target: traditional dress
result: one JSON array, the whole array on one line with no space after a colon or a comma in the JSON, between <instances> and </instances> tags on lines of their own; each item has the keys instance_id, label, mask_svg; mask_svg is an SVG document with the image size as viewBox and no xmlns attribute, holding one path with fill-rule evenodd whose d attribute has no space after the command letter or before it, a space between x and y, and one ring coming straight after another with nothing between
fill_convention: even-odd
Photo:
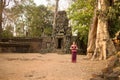
<instances>
[{"instance_id":1,"label":"traditional dress","mask_svg":"<svg viewBox=\"0 0 120 80\"><path fill-rule=\"evenodd\" d=\"M76 62L77 54L77 48L78 50L77 45L71 45L70 50L71 48L72 56L72 61L73 63Z\"/></svg>"}]
</instances>

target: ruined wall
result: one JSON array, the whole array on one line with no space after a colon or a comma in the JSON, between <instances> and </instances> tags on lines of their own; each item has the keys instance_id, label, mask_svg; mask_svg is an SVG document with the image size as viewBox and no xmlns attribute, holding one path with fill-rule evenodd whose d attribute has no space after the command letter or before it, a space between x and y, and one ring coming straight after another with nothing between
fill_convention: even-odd
<instances>
[{"instance_id":1,"label":"ruined wall","mask_svg":"<svg viewBox=\"0 0 120 80\"><path fill-rule=\"evenodd\" d=\"M42 44L41 46L42 42L41 44L42 40L43 39L33 38L10 38L12 39L7 38L3 38L2 40L1 38L0 47L0 52L9 52L7 53L12 52L18 53L21 52L19 53L33 52L39 52L40 48L41 50Z\"/></svg>"},{"instance_id":2,"label":"ruined wall","mask_svg":"<svg viewBox=\"0 0 120 80\"><path fill-rule=\"evenodd\" d=\"M28 52L37 52L44 53L51 52L53 51L52 46L53 46L52 41L52 37L48 36L50 37L47 36L47 37L44 36L40 38L20 38L16 37L18 38L5 39L1 39L0 44L0 52L23 52L21 53ZM69 21L67 17L67 15L65 11L59 11L57 15L56 23L55 36L55 46L56 44L55 50L60 50L65 53L69 53L69 49L71 42L71 37L72 33L71 31L71 27L68 26Z\"/></svg>"}]
</instances>

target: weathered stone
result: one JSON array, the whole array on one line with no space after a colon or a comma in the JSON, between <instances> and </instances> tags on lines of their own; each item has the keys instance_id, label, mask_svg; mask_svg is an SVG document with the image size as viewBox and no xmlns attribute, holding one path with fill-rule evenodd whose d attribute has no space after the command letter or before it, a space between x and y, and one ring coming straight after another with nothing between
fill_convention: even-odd
<instances>
[{"instance_id":1,"label":"weathered stone","mask_svg":"<svg viewBox=\"0 0 120 80\"><path fill-rule=\"evenodd\" d=\"M118 80L118 74L117 74L113 72L114 73L106 74L105 73L104 78L108 80Z\"/></svg>"},{"instance_id":2,"label":"weathered stone","mask_svg":"<svg viewBox=\"0 0 120 80\"><path fill-rule=\"evenodd\" d=\"M107 67L114 67L115 64L118 59L116 55L112 56L108 59L108 62Z\"/></svg>"},{"instance_id":3,"label":"weathered stone","mask_svg":"<svg viewBox=\"0 0 120 80\"><path fill-rule=\"evenodd\" d=\"M107 74L114 72L113 71L111 67L107 67L103 69L102 68L102 73L104 74L108 73Z\"/></svg>"},{"instance_id":4,"label":"weathered stone","mask_svg":"<svg viewBox=\"0 0 120 80\"><path fill-rule=\"evenodd\" d=\"M89 80L102 80L100 79L107 80L120 80L120 56L119 58L118 54L120 54L118 51L117 55L115 55L111 56L107 61L108 61L107 66L106 68L102 69L102 74L98 75L100 76L96 75L92 75L92 78Z\"/></svg>"},{"instance_id":5,"label":"weathered stone","mask_svg":"<svg viewBox=\"0 0 120 80\"><path fill-rule=\"evenodd\" d=\"M118 80L118 74L114 72L109 73L111 72L107 72L102 75L104 75L104 79L107 80Z\"/></svg>"},{"instance_id":6,"label":"weathered stone","mask_svg":"<svg viewBox=\"0 0 120 80\"><path fill-rule=\"evenodd\" d=\"M106 80L104 78L98 77L94 77L96 78L92 78L89 80Z\"/></svg>"},{"instance_id":7,"label":"weathered stone","mask_svg":"<svg viewBox=\"0 0 120 80\"><path fill-rule=\"evenodd\" d=\"M93 78L98 77L104 78L103 77L105 76L102 74L92 74L92 76Z\"/></svg>"},{"instance_id":8,"label":"weathered stone","mask_svg":"<svg viewBox=\"0 0 120 80\"><path fill-rule=\"evenodd\" d=\"M117 67L113 69L113 73L117 75L118 77L120 74L120 66L118 67Z\"/></svg>"},{"instance_id":9,"label":"weathered stone","mask_svg":"<svg viewBox=\"0 0 120 80\"><path fill-rule=\"evenodd\" d=\"M42 34L41 38L32 38L18 37L9 39L5 38L7 39L0 39L0 43L3 42L3 45L7 45L8 46L3 47L1 43L0 46L0 52L6 52L4 51L9 52L41 52L39 53L44 52L42 53L47 52L51 51L51 52L57 49L60 49L61 51L66 53L69 52L69 48L71 44L71 36L72 34L71 27L68 26L69 20L67 16L67 15L66 11L58 11L57 15L56 16L56 23L54 33L56 33L51 36L44 35ZM54 42L52 42L53 40L53 35L55 39ZM7 42L8 44L8 45L6 44L4 43ZM14 44L15 44L15 46L11 46ZM53 46L54 43L54 48Z\"/></svg>"},{"instance_id":10,"label":"weathered stone","mask_svg":"<svg viewBox=\"0 0 120 80\"><path fill-rule=\"evenodd\" d=\"M69 52L69 48L71 44L71 35L72 31L71 33L71 27L68 27L68 22L69 20L65 11L58 11L56 19L55 33L55 50L53 51L57 51L60 50L65 53L68 53Z\"/></svg>"},{"instance_id":11,"label":"weathered stone","mask_svg":"<svg viewBox=\"0 0 120 80\"><path fill-rule=\"evenodd\" d=\"M10 53L11 52L15 52L20 53L18 52L22 53L33 52L39 52L39 50L40 50L42 46L41 45L42 41L41 43L42 39L30 38L21 38L23 37L19 38L15 37L16 38L10 38L12 39L6 38L1 39L0 45L1 51L0 52L6 52Z\"/></svg>"}]
</instances>

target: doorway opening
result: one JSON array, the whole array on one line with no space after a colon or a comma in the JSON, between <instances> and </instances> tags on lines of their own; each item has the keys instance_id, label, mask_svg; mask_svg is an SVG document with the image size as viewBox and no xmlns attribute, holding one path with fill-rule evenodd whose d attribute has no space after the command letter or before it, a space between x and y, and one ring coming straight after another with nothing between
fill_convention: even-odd
<instances>
[{"instance_id":1,"label":"doorway opening","mask_svg":"<svg viewBox=\"0 0 120 80\"><path fill-rule=\"evenodd\" d=\"M57 48L60 49L62 48L62 44L63 40L62 38L58 38L58 44Z\"/></svg>"}]
</instances>

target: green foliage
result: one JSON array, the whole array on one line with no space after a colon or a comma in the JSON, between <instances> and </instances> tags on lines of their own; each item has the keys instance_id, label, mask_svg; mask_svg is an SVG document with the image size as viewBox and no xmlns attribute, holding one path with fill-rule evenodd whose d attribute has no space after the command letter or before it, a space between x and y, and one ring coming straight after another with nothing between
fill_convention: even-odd
<instances>
[{"instance_id":1,"label":"green foliage","mask_svg":"<svg viewBox=\"0 0 120 80\"><path fill-rule=\"evenodd\" d=\"M2 38L12 38L13 37L13 33L7 30L4 30L2 33Z\"/></svg>"},{"instance_id":2,"label":"green foliage","mask_svg":"<svg viewBox=\"0 0 120 80\"><path fill-rule=\"evenodd\" d=\"M74 3L73 3L71 7L69 8L68 13L69 18L71 21L71 25L72 23L71 27L74 28L71 30L75 31L78 30L78 35L79 39L84 41L84 43L87 43L88 30L88 26L89 27L91 23L91 18L92 20L95 4L96 6L95 0L78 0ZM108 20L109 30L110 36L113 37L114 37L116 32L120 30L120 2L119 0L115 0L114 4L112 6L111 5L107 11L101 13L101 11L97 11L97 15L102 14L103 17L104 15L105 20Z\"/></svg>"},{"instance_id":3,"label":"green foliage","mask_svg":"<svg viewBox=\"0 0 120 80\"><path fill-rule=\"evenodd\" d=\"M7 15L6 21L5 19L4 21L4 27L7 27L5 26L6 24L9 25L14 26L14 27L16 31L14 32L16 32L16 36L19 37L25 37L25 35L26 29L25 31L26 24L25 19L25 15L24 15L26 11L25 8L25 6L30 5L34 5L35 7L35 5L32 0L18 0L20 1L16 0L15 0L16 2L16 3L13 7L9 8L10 7L6 8L5 9L6 13L10 15Z\"/></svg>"},{"instance_id":4,"label":"green foliage","mask_svg":"<svg viewBox=\"0 0 120 80\"><path fill-rule=\"evenodd\" d=\"M95 5L95 0L78 0L74 3L73 3L71 7L69 8L68 13L69 19L70 19L72 23L71 27L74 28L71 30L75 31L78 30L78 35L80 40L83 40L85 44L87 43L88 29L88 28L90 25L92 17L93 17L94 7L93 5Z\"/></svg>"},{"instance_id":5,"label":"green foliage","mask_svg":"<svg viewBox=\"0 0 120 80\"><path fill-rule=\"evenodd\" d=\"M52 29L52 26L53 12L43 5L37 6L34 4L33 0L24 0L22 1L16 5L14 6L10 9L6 9L6 11L10 14L9 18L11 19L9 20L13 22L11 23L15 25L12 25L16 27L16 36L19 37L41 37L41 35L51 35L52 31L51 33Z\"/></svg>"},{"instance_id":6,"label":"green foliage","mask_svg":"<svg viewBox=\"0 0 120 80\"><path fill-rule=\"evenodd\" d=\"M110 6L110 2L106 1L108 6L109 6L107 10L105 11L99 11L101 10L97 11L97 15L102 16L100 17L104 20L107 20L108 21L108 25L109 27L108 28L110 35L111 38L115 37L115 33L119 31L120 29L120 1L119 0L115 0L115 1L113 4L112 2Z\"/></svg>"},{"instance_id":7,"label":"green foliage","mask_svg":"<svg viewBox=\"0 0 120 80\"><path fill-rule=\"evenodd\" d=\"M83 40L84 44L87 45L88 35L88 27L87 27L83 25L80 25L76 27L76 30L78 30L78 36L80 40Z\"/></svg>"},{"instance_id":8,"label":"green foliage","mask_svg":"<svg viewBox=\"0 0 120 80\"><path fill-rule=\"evenodd\" d=\"M116 0L112 6L110 7L109 8L108 17L109 21L108 19L109 25L108 23L109 26L109 30L111 38L112 37L114 37L116 32L120 30L120 1L118 0Z\"/></svg>"},{"instance_id":9,"label":"green foliage","mask_svg":"<svg viewBox=\"0 0 120 80\"><path fill-rule=\"evenodd\" d=\"M3 39L4 38L12 38L13 36L13 31L12 33L13 29L12 26L7 26L5 30L3 30L1 35Z\"/></svg>"},{"instance_id":10,"label":"green foliage","mask_svg":"<svg viewBox=\"0 0 120 80\"><path fill-rule=\"evenodd\" d=\"M44 33L48 36L51 36L52 34L52 27L48 27L44 29Z\"/></svg>"},{"instance_id":11,"label":"green foliage","mask_svg":"<svg viewBox=\"0 0 120 80\"><path fill-rule=\"evenodd\" d=\"M39 37L43 34L48 35L50 35L51 31L50 29L52 29L52 21L51 23L52 19L53 16L51 15L53 14L52 11L48 10L47 7L46 7L42 5L41 5L37 7L33 7L29 6L30 8L31 9L27 11L26 16L27 14L26 21L28 22L29 30L30 34L29 32L29 36L33 36L34 34L34 37ZM46 33L46 28L48 28L47 31Z\"/></svg>"}]
</instances>

